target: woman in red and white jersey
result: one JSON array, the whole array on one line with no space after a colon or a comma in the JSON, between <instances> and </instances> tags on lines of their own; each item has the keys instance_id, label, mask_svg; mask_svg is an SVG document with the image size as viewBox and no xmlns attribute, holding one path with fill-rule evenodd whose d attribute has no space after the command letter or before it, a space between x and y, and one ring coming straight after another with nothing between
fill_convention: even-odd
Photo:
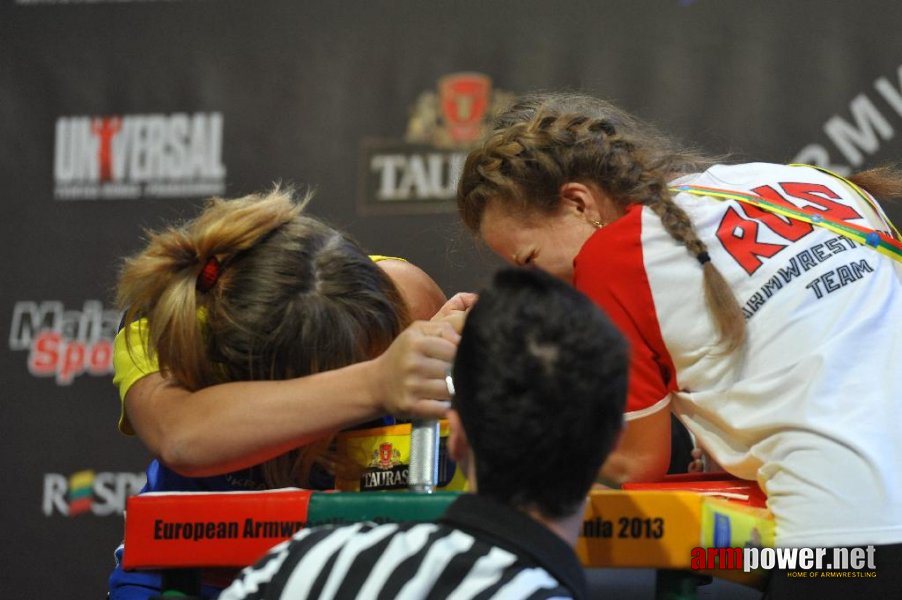
<instances>
[{"instance_id":1,"label":"woman in red and white jersey","mask_svg":"<svg viewBox=\"0 0 902 600\"><path fill-rule=\"evenodd\" d=\"M757 163L724 165L685 149L619 109L599 99L571 94L541 94L524 97L499 119L491 136L469 155L460 180L458 203L463 222L503 259L518 265L532 264L569 281L603 307L631 342L632 354L628 425L618 452L606 464L602 475L613 480L654 480L664 475L668 459L671 411L675 412L713 459L733 475L760 482L776 520L779 546L893 545L902 543L902 341L897 328L902 319L902 262L902 248L873 196L902 196L902 177L892 169L871 170L845 179L812 167Z\"/></svg>"}]
</instances>

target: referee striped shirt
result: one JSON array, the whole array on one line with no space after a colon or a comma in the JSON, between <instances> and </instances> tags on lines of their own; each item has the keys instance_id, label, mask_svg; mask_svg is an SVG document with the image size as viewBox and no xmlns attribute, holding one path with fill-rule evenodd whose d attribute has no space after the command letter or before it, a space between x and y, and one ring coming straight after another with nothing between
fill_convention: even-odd
<instances>
[{"instance_id":1,"label":"referee striped shirt","mask_svg":"<svg viewBox=\"0 0 902 600\"><path fill-rule=\"evenodd\" d=\"M306 529L273 548L255 565L244 570L232 585L222 593L219 600L293 599L311 598L326 599L506 599L586 598L586 584L583 570L572 549L559 537L524 513L475 494L464 494L455 500L438 523L392 523L379 525L370 522Z\"/></svg>"}]
</instances>

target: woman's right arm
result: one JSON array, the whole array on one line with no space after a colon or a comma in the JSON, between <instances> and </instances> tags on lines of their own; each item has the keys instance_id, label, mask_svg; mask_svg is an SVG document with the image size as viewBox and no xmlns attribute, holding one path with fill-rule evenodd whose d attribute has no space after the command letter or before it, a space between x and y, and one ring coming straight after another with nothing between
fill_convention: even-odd
<instances>
[{"instance_id":1,"label":"woman's right arm","mask_svg":"<svg viewBox=\"0 0 902 600\"><path fill-rule=\"evenodd\" d=\"M671 393L676 391L675 371L660 329L659 318L645 271L640 234L639 212L627 215L620 228L607 230L606 246L594 245L576 261L574 285L602 308L630 344L630 357L625 426L619 442L602 469L601 478L618 484L629 481L656 481L666 474L670 460L671 438ZM618 248L618 252L610 252L608 248Z\"/></svg>"},{"instance_id":2,"label":"woman's right arm","mask_svg":"<svg viewBox=\"0 0 902 600\"><path fill-rule=\"evenodd\" d=\"M158 373L148 374L133 384L124 398L125 413L136 433L152 453L177 472L187 476L209 476L255 465L338 430L387 414L403 416L441 418L445 413L449 396L444 379L453 359L459 336L450 323L417 321L407 328L379 358L337 369L291 380L239 382L226 383L191 392Z\"/></svg>"},{"instance_id":3,"label":"woman's right arm","mask_svg":"<svg viewBox=\"0 0 902 600\"><path fill-rule=\"evenodd\" d=\"M609 455L601 469L601 480L618 485L628 482L648 482L661 480L667 472L670 461L671 439L671 423L669 407L665 407L649 415L627 421L617 446Z\"/></svg>"}]
</instances>

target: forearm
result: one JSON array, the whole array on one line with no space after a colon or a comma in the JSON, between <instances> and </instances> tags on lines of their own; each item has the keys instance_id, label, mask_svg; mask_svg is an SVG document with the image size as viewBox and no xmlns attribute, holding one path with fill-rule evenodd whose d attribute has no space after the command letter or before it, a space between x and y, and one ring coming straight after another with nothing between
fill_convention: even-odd
<instances>
[{"instance_id":1,"label":"forearm","mask_svg":"<svg viewBox=\"0 0 902 600\"><path fill-rule=\"evenodd\" d=\"M152 452L171 468L186 476L209 476L255 465L341 429L375 418L383 414L377 391L380 377L374 360L298 379L278 381L234 382L213 386L191 393L160 379L157 389L133 398L127 398L127 408L137 433Z\"/></svg>"},{"instance_id":2,"label":"forearm","mask_svg":"<svg viewBox=\"0 0 902 600\"><path fill-rule=\"evenodd\" d=\"M456 349L459 336L448 322L415 322L403 332L379 358L293 380L275 381L231 382L191 392L156 373L145 377L132 386L125 398L126 412L135 431L152 453L182 475L199 476L218 474L260 463L332 432L387 414L407 417L442 418L447 410L449 395L445 379Z\"/></svg>"}]
</instances>

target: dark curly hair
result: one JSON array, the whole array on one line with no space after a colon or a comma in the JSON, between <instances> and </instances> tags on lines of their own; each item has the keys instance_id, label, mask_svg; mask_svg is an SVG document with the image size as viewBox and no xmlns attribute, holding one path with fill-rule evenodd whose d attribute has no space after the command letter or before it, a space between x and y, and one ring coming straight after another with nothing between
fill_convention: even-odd
<instances>
[{"instance_id":1,"label":"dark curly hair","mask_svg":"<svg viewBox=\"0 0 902 600\"><path fill-rule=\"evenodd\" d=\"M568 515L579 509L622 427L626 396L628 353L624 339L601 310L574 288L539 270L507 268L496 273L491 287L483 292L467 318L453 369L456 392L454 402L474 454L478 493L522 509L535 509L551 519Z\"/></svg>"}]
</instances>

